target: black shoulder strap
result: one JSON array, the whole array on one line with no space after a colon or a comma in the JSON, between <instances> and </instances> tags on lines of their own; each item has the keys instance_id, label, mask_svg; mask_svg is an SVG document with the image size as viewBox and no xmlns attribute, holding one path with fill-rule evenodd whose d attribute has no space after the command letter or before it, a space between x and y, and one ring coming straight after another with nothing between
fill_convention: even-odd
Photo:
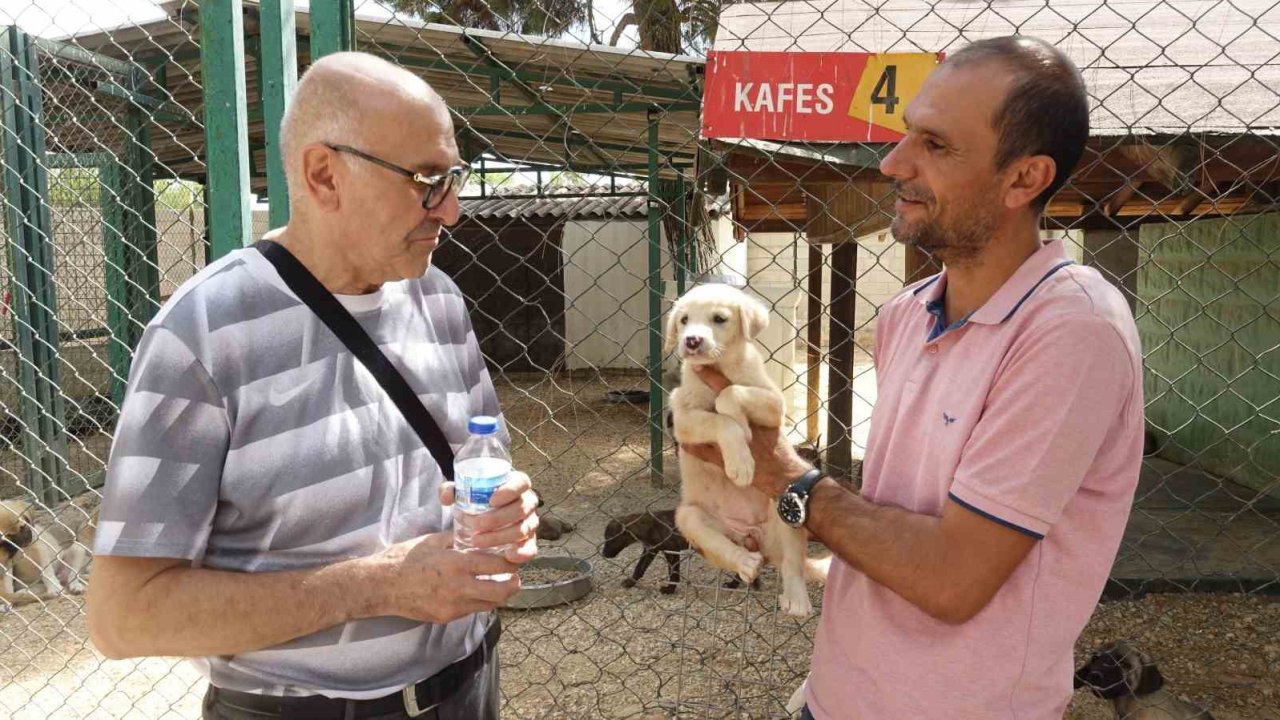
<instances>
[{"instance_id":1,"label":"black shoulder strap","mask_svg":"<svg viewBox=\"0 0 1280 720\"><path fill-rule=\"evenodd\" d=\"M270 240L261 240L254 245L275 267L286 284L344 344L365 366L388 394L432 455L446 478L452 481L454 456L450 445L434 419L399 372L342 304L283 246Z\"/></svg>"}]
</instances>

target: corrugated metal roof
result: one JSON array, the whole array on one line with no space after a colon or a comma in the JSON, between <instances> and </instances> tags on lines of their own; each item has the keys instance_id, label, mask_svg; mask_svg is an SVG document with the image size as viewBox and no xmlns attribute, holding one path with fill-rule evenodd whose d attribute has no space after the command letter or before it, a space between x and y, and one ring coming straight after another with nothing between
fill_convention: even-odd
<instances>
[{"instance_id":1,"label":"corrugated metal roof","mask_svg":"<svg viewBox=\"0 0 1280 720\"><path fill-rule=\"evenodd\" d=\"M477 197L463 197L460 201L463 217L490 219L548 217L578 219L643 218L647 213L647 195L594 195L530 197L526 196L512 197L498 195L483 198Z\"/></svg>"},{"instance_id":2,"label":"corrugated metal roof","mask_svg":"<svg viewBox=\"0 0 1280 720\"><path fill-rule=\"evenodd\" d=\"M1280 135L1280 43L1273 28L1280 26L1280 7L1275 0L1104 0L1029 0L895 0L886 3L863 0L825 0L734 4L724 8L713 49L727 51L947 52L979 39L1016 33L1038 37L1060 48L1082 69L1093 103L1091 122L1093 135L1172 134L1191 132Z\"/></svg>"},{"instance_id":3,"label":"corrugated metal roof","mask_svg":"<svg viewBox=\"0 0 1280 720\"><path fill-rule=\"evenodd\" d=\"M532 186L525 192L523 186L509 189L505 192L484 197L473 195L460 197L462 216L473 218L522 218L548 217L578 219L609 219L613 218L640 219L647 217L648 198L644 184L619 184L614 190L607 190L602 186L570 186L557 188L554 192L541 196L534 195ZM705 197L707 215L714 217L729 210L729 196Z\"/></svg>"},{"instance_id":4,"label":"corrugated metal roof","mask_svg":"<svg viewBox=\"0 0 1280 720\"><path fill-rule=\"evenodd\" d=\"M659 150L663 156L691 164L697 149L702 58L422 23L398 16L392 19L357 12L355 32L358 49L387 57L428 80L454 111L459 143L475 153L489 146L512 160L562 166L569 162L588 169L617 164L640 169L648 165L647 108L675 104L682 109L659 113ZM200 19L197 5L189 0L170 0L159 5L167 16L110 30L93 30L63 40L81 48L126 61L142 56L171 58L166 68L168 101L179 106L190 119L188 123L157 122L162 128L152 133L152 147L160 164L183 177L200 177L207 171L203 158L205 151L199 57ZM518 71L524 88L509 80L500 81L501 110L494 109L490 81L491 64ZM304 42L311 32L308 9L296 8L299 68L305 68L311 59ZM251 52L245 52L246 97L258 98L259 70ZM253 188L259 192L265 187L265 153L260 149L253 154ZM265 148L263 123L253 118L249 123L250 146ZM531 94L561 111L549 114L526 113ZM55 131L71 137L81 124L96 132L90 120L78 119ZM256 0L244 0L247 34L258 11ZM97 152L91 132L81 147L67 147L66 152ZM625 111L598 111L619 102L626 105Z\"/></svg>"}]
</instances>

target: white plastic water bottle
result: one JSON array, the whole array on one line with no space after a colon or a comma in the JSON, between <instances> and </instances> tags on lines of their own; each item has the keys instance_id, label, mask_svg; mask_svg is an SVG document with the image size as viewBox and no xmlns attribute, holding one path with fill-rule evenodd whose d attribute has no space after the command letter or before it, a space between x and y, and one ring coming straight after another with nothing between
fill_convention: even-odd
<instances>
[{"instance_id":1,"label":"white plastic water bottle","mask_svg":"<svg viewBox=\"0 0 1280 720\"><path fill-rule=\"evenodd\" d=\"M458 550L472 550L472 522L474 517L489 510L492 493L507 480L512 467L510 456L498 436L498 420L491 416L474 416L468 423L470 437L455 456L455 500L453 506L454 532L454 548ZM494 553L501 553L504 548L485 549ZM508 576L491 576L495 580L505 580Z\"/></svg>"}]
</instances>

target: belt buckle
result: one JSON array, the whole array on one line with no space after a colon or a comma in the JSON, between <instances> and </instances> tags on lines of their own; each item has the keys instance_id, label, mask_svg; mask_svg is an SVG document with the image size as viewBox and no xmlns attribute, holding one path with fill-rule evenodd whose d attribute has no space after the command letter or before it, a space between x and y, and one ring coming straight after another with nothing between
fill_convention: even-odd
<instances>
[{"instance_id":1,"label":"belt buckle","mask_svg":"<svg viewBox=\"0 0 1280 720\"><path fill-rule=\"evenodd\" d=\"M402 688L402 697L407 715L411 718L416 718L438 707L440 703L436 703L426 708L420 708L417 701L416 692L416 685L410 685Z\"/></svg>"}]
</instances>

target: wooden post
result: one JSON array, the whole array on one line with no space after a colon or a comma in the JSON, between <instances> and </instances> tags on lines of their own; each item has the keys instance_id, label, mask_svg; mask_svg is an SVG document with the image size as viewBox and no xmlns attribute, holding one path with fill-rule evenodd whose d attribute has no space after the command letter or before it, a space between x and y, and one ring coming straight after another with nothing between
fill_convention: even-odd
<instances>
[{"instance_id":1,"label":"wooden post","mask_svg":"<svg viewBox=\"0 0 1280 720\"><path fill-rule=\"evenodd\" d=\"M908 285L933 275L941 271L941 265L927 253L914 246L905 245L904 286Z\"/></svg>"},{"instance_id":2,"label":"wooden post","mask_svg":"<svg viewBox=\"0 0 1280 720\"><path fill-rule=\"evenodd\" d=\"M849 477L852 466L853 381L857 262L857 238L882 230L891 220L892 212L887 206L892 194L887 183L859 180L846 183L817 185L810 189L807 201L808 217L806 231L810 242L835 244L832 254L831 289L828 340L829 344L826 455L825 467L836 477ZM809 378L813 376L814 359L811 354Z\"/></svg>"},{"instance_id":3,"label":"wooden post","mask_svg":"<svg viewBox=\"0 0 1280 720\"><path fill-rule=\"evenodd\" d=\"M807 390L806 417L806 436L810 444L820 451L819 440L821 338L822 332L823 302L823 248L817 244L810 244L808 250L809 259L807 319L807 363L806 386Z\"/></svg>"}]
</instances>

